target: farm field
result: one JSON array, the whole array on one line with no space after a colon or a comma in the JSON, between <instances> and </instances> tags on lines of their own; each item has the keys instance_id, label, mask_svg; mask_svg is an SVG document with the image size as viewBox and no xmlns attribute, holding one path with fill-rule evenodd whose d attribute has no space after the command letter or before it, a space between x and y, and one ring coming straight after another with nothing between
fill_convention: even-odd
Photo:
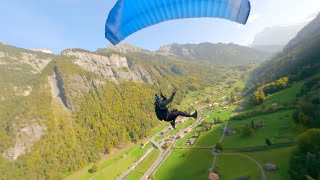
<instances>
[{"instance_id":1,"label":"farm field","mask_svg":"<svg viewBox=\"0 0 320 180\"><path fill-rule=\"evenodd\" d=\"M251 118L243 120L233 120L228 123L228 128L237 129L241 132L234 135L229 136L225 136L224 141L223 139L222 145L226 148L236 148L256 146L262 146L266 145L265 142L266 138L270 139L272 143L278 143L291 142L295 140L298 134L295 128L294 123L292 119L292 110L285 110L279 111L274 113L255 116ZM264 124L262 128L252 130L254 131L253 136L249 137L244 136L242 132L244 127L248 124L250 125L252 121L256 123L259 123L263 122Z\"/></svg>"},{"instance_id":2,"label":"farm field","mask_svg":"<svg viewBox=\"0 0 320 180\"><path fill-rule=\"evenodd\" d=\"M143 175L148 169L157 158L159 154L159 150L158 149L154 149L141 163L141 164L130 173L125 179L129 180L133 180L140 179Z\"/></svg>"},{"instance_id":3,"label":"farm field","mask_svg":"<svg viewBox=\"0 0 320 180\"><path fill-rule=\"evenodd\" d=\"M207 179L208 168L211 166L213 158L211 150L190 150L174 149L170 155L166 160L156 172L153 179L160 180L164 180L185 179Z\"/></svg>"},{"instance_id":4,"label":"farm field","mask_svg":"<svg viewBox=\"0 0 320 180\"><path fill-rule=\"evenodd\" d=\"M250 179L255 180L260 179L259 169L258 168L254 162L253 162L249 159L245 157L233 155L218 155L217 157L216 164L216 168L219 173L220 178L224 180L234 180L234 179L247 177Z\"/></svg>"},{"instance_id":5,"label":"farm field","mask_svg":"<svg viewBox=\"0 0 320 180\"><path fill-rule=\"evenodd\" d=\"M243 177L247 177L254 180L263 177L258 167L253 161L246 157L233 155L231 154L242 154L250 157L254 159L263 167L267 162L276 164L280 168L275 172L265 172L267 179L285 179L287 174L289 159L294 143L301 132L294 123L292 115L294 111L290 108L286 108L272 112L259 114L240 120L229 120L237 106L230 104L228 109L221 107L205 110L204 119L207 122L214 122L214 119L218 119L225 123L214 125L212 129L206 132L202 132L194 144L189 146L186 144L188 139L201 132L201 125L197 126L193 131L177 141L176 147L155 174L155 179L175 179L179 178L188 179L195 179L194 169L179 159L184 158L184 161L189 161L201 167L203 174L202 180L208 176L208 169L212 167L213 159L212 149L208 148L214 146L221 139L224 125L228 121L227 128L237 130L237 133L229 136L225 135L221 143L223 148L223 154L217 156L216 161L216 170L223 179L230 180ZM256 110L260 110L269 106L275 102L279 106L284 106L294 102L296 95L302 87L302 83L298 83L289 88L274 94L266 98L264 103L255 107L246 106L246 109L240 113L250 112ZM264 125L258 128L254 128L252 136L245 136L242 131L247 124L251 125L252 121L256 124ZM275 147L269 148L266 144L266 138L269 138L272 144L279 144L283 147ZM206 152L208 154L206 161L200 153ZM248 149L253 149L257 147L261 150L242 151ZM198 147L206 148L208 149L195 149ZM179 149L179 147L187 148L189 149Z\"/></svg>"},{"instance_id":6,"label":"farm field","mask_svg":"<svg viewBox=\"0 0 320 180\"><path fill-rule=\"evenodd\" d=\"M267 163L276 164L278 168L275 172L270 172L266 171L266 173L267 179L274 180L282 180L287 178L288 166L289 159L291 155L293 148L294 147L283 147L285 148L281 148L271 149L266 151L248 152L242 153L250 156L259 162L261 166L263 166Z\"/></svg>"}]
</instances>

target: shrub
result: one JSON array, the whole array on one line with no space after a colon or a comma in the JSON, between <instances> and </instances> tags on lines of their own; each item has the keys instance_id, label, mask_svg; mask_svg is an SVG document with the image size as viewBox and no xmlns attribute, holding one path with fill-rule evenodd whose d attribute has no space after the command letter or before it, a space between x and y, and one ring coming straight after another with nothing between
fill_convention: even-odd
<instances>
[{"instance_id":1,"label":"shrub","mask_svg":"<svg viewBox=\"0 0 320 180\"><path fill-rule=\"evenodd\" d=\"M98 166L95 162L95 165L94 163L92 167L89 171L90 173L94 173L98 171Z\"/></svg>"},{"instance_id":2,"label":"shrub","mask_svg":"<svg viewBox=\"0 0 320 180\"><path fill-rule=\"evenodd\" d=\"M269 146L273 145L272 144L270 140L268 139L270 138L266 138L266 144Z\"/></svg>"},{"instance_id":3,"label":"shrub","mask_svg":"<svg viewBox=\"0 0 320 180\"><path fill-rule=\"evenodd\" d=\"M289 173L293 180L294 179L305 179L307 175L311 178L317 179L320 175L320 140L320 129L310 129L305 132L299 136L298 143L297 147L294 150L290 159L289 166Z\"/></svg>"},{"instance_id":4,"label":"shrub","mask_svg":"<svg viewBox=\"0 0 320 180\"><path fill-rule=\"evenodd\" d=\"M244 128L243 131L243 135L249 137L253 135L254 134L254 130L250 127L251 126L247 124Z\"/></svg>"},{"instance_id":5,"label":"shrub","mask_svg":"<svg viewBox=\"0 0 320 180\"><path fill-rule=\"evenodd\" d=\"M222 144L218 142L215 147L215 149L222 151L223 149L222 145L220 145Z\"/></svg>"}]
</instances>

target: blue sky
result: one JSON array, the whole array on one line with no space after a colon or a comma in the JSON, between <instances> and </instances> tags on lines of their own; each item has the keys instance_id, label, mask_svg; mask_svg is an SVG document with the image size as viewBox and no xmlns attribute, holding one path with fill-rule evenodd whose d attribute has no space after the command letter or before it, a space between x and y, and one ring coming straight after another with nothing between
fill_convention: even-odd
<instances>
[{"instance_id":1,"label":"blue sky","mask_svg":"<svg viewBox=\"0 0 320 180\"><path fill-rule=\"evenodd\" d=\"M117 0L30 0L26 1L18 0L0 0L0 21L1 25L0 32L0 41L16 46L30 49L37 48L46 48L51 50L55 53L60 53L61 50L68 48L81 48L91 50L107 47L109 43L104 37L104 31L105 21L109 11ZM252 7L251 14L249 19L247 25L243 26L230 21L210 18L192 19L177 20L165 22L142 30L128 37L124 42L130 44L151 50L157 50L161 45L173 43L191 43L210 42L215 43L219 42L228 43L232 42L243 45L250 45L255 35L266 27L295 24L308 20L316 13L320 11L320 0L250 0Z\"/></svg>"}]
</instances>

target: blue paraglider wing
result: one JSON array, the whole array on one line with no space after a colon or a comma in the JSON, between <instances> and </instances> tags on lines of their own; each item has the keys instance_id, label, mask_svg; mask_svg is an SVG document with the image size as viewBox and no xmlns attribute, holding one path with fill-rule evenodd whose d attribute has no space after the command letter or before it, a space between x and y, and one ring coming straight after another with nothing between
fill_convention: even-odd
<instances>
[{"instance_id":1,"label":"blue paraglider wing","mask_svg":"<svg viewBox=\"0 0 320 180\"><path fill-rule=\"evenodd\" d=\"M108 16L105 27L105 36L114 46L130 35L144 28L155 24L174 19L209 17L221 18L230 20L242 24L246 24L250 11L250 4L249 0L118 0L114 7L111 10Z\"/></svg>"}]
</instances>

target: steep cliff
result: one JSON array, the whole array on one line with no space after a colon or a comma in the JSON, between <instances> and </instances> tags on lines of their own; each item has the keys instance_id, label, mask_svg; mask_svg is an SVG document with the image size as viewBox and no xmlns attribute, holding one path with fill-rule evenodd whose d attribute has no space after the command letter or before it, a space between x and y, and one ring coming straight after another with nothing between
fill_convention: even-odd
<instances>
[{"instance_id":1,"label":"steep cliff","mask_svg":"<svg viewBox=\"0 0 320 180\"><path fill-rule=\"evenodd\" d=\"M110 54L109 56L105 56L101 55L91 52L80 51L74 50L66 50L61 54L63 55L75 58L74 63L78 65L84 69L88 71L93 72L98 74L104 78L111 80L115 82L118 82L122 80L135 81L140 81L147 82L151 83L152 81L150 75L143 66L136 65L125 57L118 54Z\"/></svg>"}]
</instances>

